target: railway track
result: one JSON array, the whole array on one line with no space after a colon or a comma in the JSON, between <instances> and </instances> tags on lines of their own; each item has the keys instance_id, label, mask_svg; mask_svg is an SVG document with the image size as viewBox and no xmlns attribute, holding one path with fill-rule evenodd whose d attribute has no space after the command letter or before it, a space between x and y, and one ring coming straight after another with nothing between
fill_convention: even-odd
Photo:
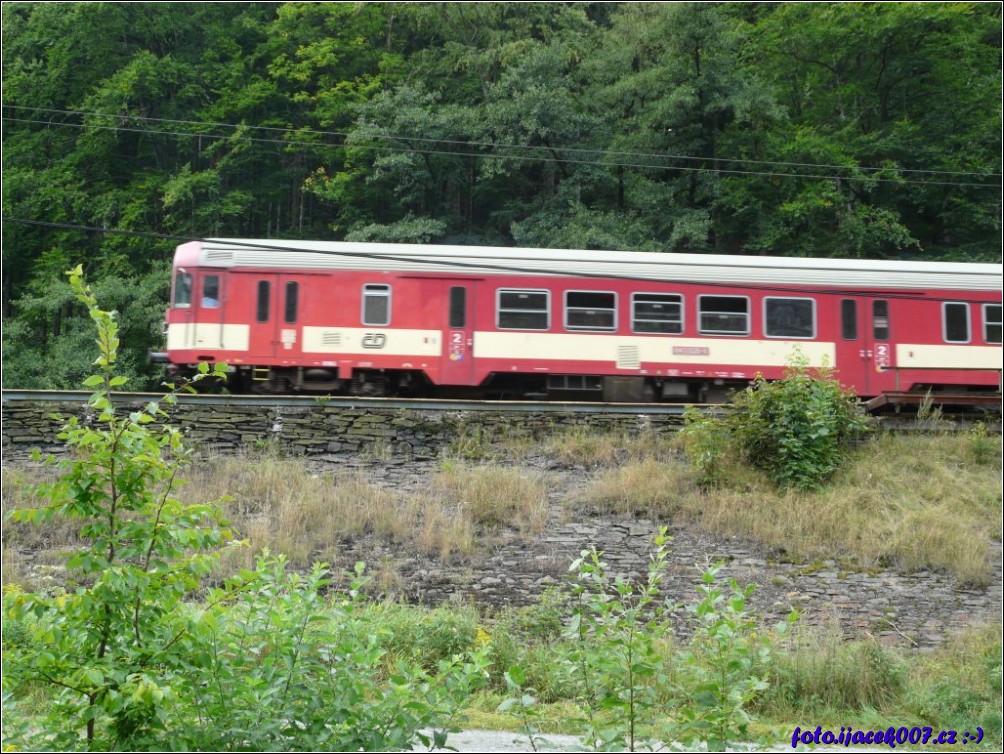
<instances>
[{"instance_id":1,"label":"railway track","mask_svg":"<svg viewBox=\"0 0 1004 754\"><path fill-rule=\"evenodd\" d=\"M234 407L271 409L284 408L307 408L318 406L351 410L366 409L466 412L489 412L523 414L559 413L568 414L675 416L682 417L689 408L705 411L728 409L726 405L659 403L616 403L555 401L443 399L330 396L195 394L182 393L177 396L178 403L195 406ZM936 418L920 419L910 413L881 415L877 418L881 428L897 431L965 431L981 420L993 431L1001 432L1000 406L995 410L970 410L964 413L940 413ZM84 405L92 393L88 391L31 390L2 390L2 402L5 406L20 403L50 403L54 405ZM113 403L126 406L162 400L163 393L117 392L112 395Z\"/></svg>"}]
</instances>

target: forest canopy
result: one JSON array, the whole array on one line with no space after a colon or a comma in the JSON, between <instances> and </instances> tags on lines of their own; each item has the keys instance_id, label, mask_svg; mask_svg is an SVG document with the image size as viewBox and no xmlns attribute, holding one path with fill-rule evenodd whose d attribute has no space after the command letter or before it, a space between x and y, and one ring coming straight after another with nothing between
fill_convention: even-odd
<instances>
[{"instance_id":1,"label":"forest canopy","mask_svg":"<svg viewBox=\"0 0 1004 754\"><path fill-rule=\"evenodd\" d=\"M3 386L22 388L71 388L90 367L82 361L90 331L61 273L82 263L103 307L120 312L124 373L146 379L145 352L158 346L172 249L182 239L222 236L798 256L998 261L1001 251L1001 7L998 3L3 3Z\"/></svg>"}]
</instances>

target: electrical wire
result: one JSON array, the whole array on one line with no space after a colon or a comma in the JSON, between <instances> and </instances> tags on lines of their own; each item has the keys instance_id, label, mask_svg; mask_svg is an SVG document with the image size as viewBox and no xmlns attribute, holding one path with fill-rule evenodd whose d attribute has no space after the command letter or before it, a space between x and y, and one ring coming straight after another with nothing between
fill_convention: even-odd
<instances>
[{"instance_id":1,"label":"electrical wire","mask_svg":"<svg viewBox=\"0 0 1004 754\"><path fill-rule=\"evenodd\" d=\"M298 135L352 137L350 132L282 127L256 126L218 122L162 118L129 114L115 114L78 110L67 110L11 105L3 105L9 109L22 110L88 117L103 117L123 122L166 123L198 126L228 128L236 131L245 130L290 133ZM884 166L880 167L837 165L832 164L716 157L715 162L768 165L874 172L889 171L938 175L953 175L1000 178L1001 174L989 174L973 171L952 171ZM385 134L376 134L370 138L392 140L480 147L492 149L513 149L534 150L544 148L540 146ZM689 161L705 161L710 158L678 154L612 150L564 146L560 149L565 152L624 156L634 158L645 157ZM33 123L55 123L51 121L22 120ZM162 131L151 131L151 133L177 133ZM216 138L230 138L227 134ZM192 132L179 132L185 135ZM312 145L316 142L306 142Z\"/></svg>"},{"instance_id":2,"label":"electrical wire","mask_svg":"<svg viewBox=\"0 0 1004 754\"><path fill-rule=\"evenodd\" d=\"M326 250L284 246L281 241L274 244L215 238L195 238L177 235L49 222L12 217L2 217L4 222L55 229L112 234L183 243L196 241L209 244L281 252L306 252L332 256L385 261L416 262L413 258L378 252ZM588 273L565 270L520 267L516 264L497 264L451 260L421 259L421 263L451 269L539 275L577 278L670 284L687 284L693 281L669 278L657 280L652 278L619 274ZM835 295L858 298L874 298L963 303L988 303L984 300L961 297L943 298L917 294L903 294L890 291L863 291L840 288L807 288L744 283L715 283L713 287L736 290L748 290L821 295ZM512 247L514 254L528 250L518 247ZM974 275L983 273L973 271Z\"/></svg>"},{"instance_id":3,"label":"electrical wire","mask_svg":"<svg viewBox=\"0 0 1004 754\"><path fill-rule=\"evenodd\" d=\"M744 170L704 166L698 167L604 160L600 161L542 155L483 154L478 152L350 143L335 144L287 139L273 139L235 134L198 133L179 131L59 122L3 116L3 121L89 130L100 130L116 132L127 132L178 137L217 139L313 148L346 150L351 149L504 160L522 162L538 162L656 170L756 176L760 177L835 180L855 180L902 185L944 186L1000 189L1003 185L972 182L929 180L914 180L903 178L882 178L871 175L863 176ZM652 155L661 159L679 159L675 156ZM896 173L895 168L867 168L871 170L888 170ZM725 161L711 158L686 158L695 160ZM520 149L547 149L541 146L532 147L527 146ZM856 166L839 169L857 170Z\"/></svg>"}]
</instances>

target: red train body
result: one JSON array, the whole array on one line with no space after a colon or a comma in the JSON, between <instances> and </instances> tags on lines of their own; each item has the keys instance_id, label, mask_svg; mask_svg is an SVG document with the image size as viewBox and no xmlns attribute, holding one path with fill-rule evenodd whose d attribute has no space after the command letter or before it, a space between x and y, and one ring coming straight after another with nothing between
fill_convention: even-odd
<instances>
[{"instance_id":1,"label":"red train body","mask_svg":"<svg viewBox=\"0 0 1004 754\"><path fill-rule=\"evenodd\" d=\"M589 397L635 401L715 401L760 373L769 379L779 377L797 347L812 365L834 367L841 382L863 396L927 389L1001 392L1001 265L897 262L355 243L219 240L183 244L176 250L171 305L166 315L168 361L181 373L192 372L202 360L230 364L233 390L346 392L373 395L413 392L442 395Z\"/></svg>"}]
</instances>

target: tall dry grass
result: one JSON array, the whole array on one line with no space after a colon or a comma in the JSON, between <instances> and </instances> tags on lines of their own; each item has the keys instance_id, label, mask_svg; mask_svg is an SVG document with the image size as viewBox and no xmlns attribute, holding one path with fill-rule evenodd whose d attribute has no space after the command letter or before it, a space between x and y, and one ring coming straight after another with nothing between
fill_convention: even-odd
<instances>
[{"instance_id":1,"label":"tall dry grass","mask_svg":"<svg viewBox=\"0 0 1004 754\"><path fill-rule=\"evenodd\" d=\"M601 511L621 514L644 515L651 518L668 519L682 509L685 498L697 494L697 489L689 470L679 462L664 462L648 458L606 470L580 493L586 503Z\"/></svg>"},{"instance_id":2,"label":"tall dry grass","mask_svg":"<svg viewBox=\"0 0 1004 754\"><path fill-rule=\"evenodd\" d=\"M403 494L371 483L360 474L322 474L312 470L303 458L267 455L210 458L190 470L186 494L195 499L227 498L226 509L237 531L250 545L231 559L237 565L247 565L262 547L285 554L296 566L337 557L339 542L347 537L370 535L445 559L474 554L478 540L509 525L524 536L541 532L547 517L546 486L538 473L496 466L449 463L431 478L425 490L417 494Z\"/></svg>"},{"instance_id":3,"label":"tall dry grass","mask_svg":"<svg viewBox=\"0 0 1004 754\"><path fill-rule=\"evenodd\" d=\"M590 466L609 466L649 460L664 460L677 454L671 435L656 432L652 430L632 433L624 431L608 432L595 432L583 427L576 427L549 436L543 439L541 447L544 453L553 457L563 463Z\"/></svg>"},{"instance_id":4,"label":"tall dry grass","mask_svg":"<svg viewBox=\"0 0 1004 754\"><path fill-rule=\"evenodd\" d=\"M791 560L807 562L821 558L839 558L846 567L943 570L974 586L986 585L993 576L992 560L1001 540L1001 438L978 432L935 435L882 435L860 447L825 490L809 493L776 490L764 476L731 460L726 485L704 490L663 436L652 433L602 435L575 431L546 440L542 451L579 463L607 467L575 496L591 508L624 515L642 515L692 523L719 535L749 537L785 551ZM284 553L297 565L336 558L343 539L369 535L445 559L475 554L482 542L505 531L529 538L544 530L549 516L549 493L557 483L542 472L520 467L446 460L418 495L377 486L359 475L319 473L304 460L265 453L205 459L181 472L189 481L179 492L183 499L200 502L224 498L225 511L239 535L251 545L228 557L245 566L261 548ZM30 583L32 563L55 562L58 552L78 546L78 522L56 521L30 527L4 520L4 582ZM3 510L43 505L29 490L52 470L12 467L3 472Z\"/></svg>"},{"instance_id":5,"label":"tall dry grass","mask_svg":"<svg viewBox=\"0 0 1004 754\"><path fill-rule=\"evenodd\" d=\"M22 467L4 466L0 480L0 504L2 508L3 534L0 555L2 566L2 584L16 583L27 589L42 588L56 572L55 565L61 561L60 554L79 547L82 541L78 534L82 521L57 518L45 522L21 523L15 521L9 516L14 510L45 507L49 502L36 493L36 487L41 483L54 481L54 469L32 466Z\"/></svg>"},{"instance_id":6,"label":"tall dry grass","mask_svg":"<svg viewBox=\"0 0 1004 754\"><path fill-rule=\"evenodd\" d=\"M786 551L792 559L801 560L836 556L865 568L891 566L907 570L930 568L950 572L965 583L982 587L992 576L991 557L993 540L1001 540L1001 487L999 442L995 457L987 457L985 449L974 455L972 438L964 434L931 436L883 435L860 447L826 489L816 492L777 491L766 479L747 470L736 469L732 483L712 490L694 490L681 498L683 510L703 527L718 534L747 536Z\"/></svg>"},{"instance_id":7,"label":"tall dry grass","mask_svg":"<svg viewBox=\"0 0 1004 754\"><path fill-rule=\"evenodd\" d=\"M470 465L449 463L431 481L431 493L445 504L453 506L476 525L484 529L493 530L512 528L522 534L531 535L541 532L547 522L548 512L547 486L542 474L529 469L491 465Z\"/></svg>"}]
</instances>

